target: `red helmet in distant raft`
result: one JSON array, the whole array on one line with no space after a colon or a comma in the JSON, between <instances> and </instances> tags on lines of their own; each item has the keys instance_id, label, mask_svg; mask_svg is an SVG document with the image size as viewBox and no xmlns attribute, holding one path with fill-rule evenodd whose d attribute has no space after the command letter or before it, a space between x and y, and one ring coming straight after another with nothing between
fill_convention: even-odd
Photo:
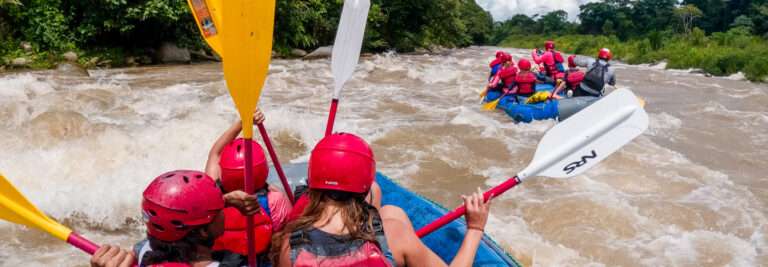
<instances>
[{"instance_id":1,"label":"red helmet in distant raft","mask_svg":"<svg viewBox=\"0 0 768 267\"><path fill-rule=\"evenodd\" d=\"M555 48L555 44L554 41L550 40L546 41L544 45L546 51L547 50L553 50Z\"/></svg>"},{"instance_id":2,"label":"red helmet in distant raft","mask_svg":"<svg viewBox=\"0 0 768 267\"><path fill-rule=\"evenodd\" d=\"M577 66L575 62L575 58L576 56L574 55L570 55L572 56L569 56L567 60L568 60L568 66L571 68L576 68Z\"/></svg>"},{"instance_id":3,"label":"red helmet in distant raft","mask_svg":"<svg viewBox=\"0 0 768 267\"><path fill-rule=\"evenodd\" d=\"M518 63L518 67L522 70L529 71L531 68L532 67L531 62L526 59L522 58L524 59L520 59Z\"/></svg>"},{"instance_id":4,"label":"red helmet in distant raft","mask_svg":"<svg viewBox=\"0 0 768 267\"><path fill-rule=\"evenodd\" d=\"M499 58L503 58L501 57L507 53L501 50L497 50L499 51L496 51L496 53L495 57L501 59Z\"/></svg>"},{"instance_id":5,"label":"red helmet in distant raft","mask_svg":"<svg viewBox=\"0 0 768 267\"><path fill-rule=\"evenodd\" d=\"M612 59L612 52L607 48L601 48L598 54L598 58L601 59L607 60L608 61Z\"/></svg>"},{"instance_id":6,"label":"red helmet in distant raft","mask_svg":"<svg viewBox=\"0 0 768 267\"><path fill-rule=\"evenodd\" d=\"M511 55L507 53L505 53L502 57L502 59L501 57L503 63L507 62L511 62L513 65L514 63L513 59Z\"/></svg>"},{"instance_id":7,"label":"red helmet in distant raft","mask_svg":"<svg viewBox=\"0 0 768 267\"><path fill-rule=\"evenodd\" d=\"M143 192L142 211L149 236L165 242L172 242L180 240L196 227L211 223L224 207L224 203L221 191L213 180L204 173L197 171L178 170L165 173L155 178Z\"/></svg>"},{"instance_id":8,"label":"red helmet in distant raft","mask_svg":"<svg viewBox=\"0 0 768 267\"><path fill-rule=\"evenodd\" d=\"M237 190L244 190L245 148L245 139L238 138L225 146L221 153L219 162L221 169L221 178L225 193ZM257 189L264 187L266 185L266 181L269 171L265 155L263 150L259 144L250 139L253 149L253 154L251 164L253 168L254 184Z\"/></svg>"},{"instance_id":9,"label":"red helmet in distant raft","mask_svg":"<svg viewBox=\"0 0 768 267\"><path fill-rule=\"evenodd\" d=\"M308 184L310 189L324 189L341 191L355 193L368 193L375 178L375 159L371 148L363 139L355 135L346 133L336 133L324 138L316 145L311 154L309 159Z\"/></svg>"}]
</instances>

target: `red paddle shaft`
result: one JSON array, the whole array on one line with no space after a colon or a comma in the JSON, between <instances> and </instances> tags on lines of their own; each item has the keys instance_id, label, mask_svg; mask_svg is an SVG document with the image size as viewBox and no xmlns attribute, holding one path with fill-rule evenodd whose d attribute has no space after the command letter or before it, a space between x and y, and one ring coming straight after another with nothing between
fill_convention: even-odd
<instances>
[{"instance_id":1,"label":"red paddle shaft","mask_svg":"<svg viewBox=\"0 0 768 267\"><path fill-rule=\"evenodd\" d=\"M270 139L266 130L263 124L259 123L257 125L265 145L267 149L276 171L280 178L282 184L285 190L286 194L291 202L291 203L295 203L295 201L293 193L281 166L279 160L271 143Z\"/></svg>"},{"instance_id":2,"label":"red paddle shaft","mask_svg":"<svg viewBox=\"0 0 768 267\"><path fill-rule=\"evenodd\" d=\"M72 231L68 237L67 242L68 243L75 247L80 249L85 252L91 255L92 255L98 250L99 246L76 233Z\"/></svg>"},{"instance_id":3,"label":"red paddle shaft","mask_svg":"<svg viewBox=\"0 0 768 267\"><path fill-rule=\"evenodd\" d=\"M459 218L465 214L466 208L464 204L429 224L423 227L416 232L417 236L421 238L433 232L443 226ZM504 193L510 189L521 183L521 180L516 176L509 179L503 183L487 191L483 194L484 198L484 202L488 200L491 195L494 198Z\"/></svg>"},{"instance_id":4,"label":"red paddle shaft","mask_svg":"<svg viewBox=\"0 0 768 267\"><path fill-rule=\"evenodd\" d=\"M256 265L255 241L254 230L254 220L253 216L247 216L246 219L247 227L248 255L248 267L255 267ZM255 194L255 187L253 179L253 168L252 164L245 164L245 187L246 193L251 194ZM245 162L252 162L253 153L252 140L246 139L244 143L245 143Z\"/></svg>"},{"instance_id":5,"label":"red paddle shaft","mask_svg":"<svg viewBox=\"0 0 768 267\"><path fill-rule=\"evenodd\" d=\"M329 136L332 134L335 120L335 118L337 111L339 99L332 99L329 115L326 128L325 136Z\"/></svg>"}]
</instances>

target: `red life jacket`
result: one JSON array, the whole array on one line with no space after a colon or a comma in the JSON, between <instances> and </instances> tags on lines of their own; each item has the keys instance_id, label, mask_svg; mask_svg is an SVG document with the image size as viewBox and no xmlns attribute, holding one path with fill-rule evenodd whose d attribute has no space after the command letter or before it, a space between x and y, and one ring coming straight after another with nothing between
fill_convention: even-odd
<instances>
[{"instance_id":1,"label":"red life jacket","mask_svg":"<svg viewBox=\"0 0 768 267\"><path fill-rule=\"evenodd\" d=\"M565 75L565 80L567 85L567 89L574 90L579 87L580 84L583 80L585 75L582 71L578 70L569 70Z\"/></svg>"},{"instance_id":2,"label":"red life jacket","mask_svg":"<svg viewBox=\"0 0 768 267\"><path fill-rule=\"evenodd\" d=\"M290 246L290 253L292 266L299 267L331 266L336 267L370 266L375 267L391 267L395 266L391 252L388 247L387 241L383 231L383 227L378 212L374 212L373 225L373 231L375 232L376 242L360 240L351 240L324 232L318 229L300 230L291 233L289 242Z\"/></svg>"},{"instance_id":3,"label":"red life jacket","mask_svg":"<svg viewBox=\"0 0 768 267\"><path fill-rule=\"evenodd\" d=\"M213 251L220 251L224 250L229 251L246 256L248 255L248 242L246 230L247 228L246 216L242 215L239 210L233 207L228 207L223 210L225 217L225 232L214 242ZM262 208L259 213L253 215L254 221L254 230L256 253L261 254L267 251L270 244L273 231L268 202L266 190L262 190L256 194Z\"/></svg>"},{"instance_id":4,"label":"red life jacket","mask_svg":"<svg viewBox=\"0 0 768 267\"><path fill-rule=\"evenodd\" d=\"M515 80L518 70L514 66L510 66L505 68L504 68L500 71L498 76L499 76L503 83L505 88L511 85Z\"/></svg>"},{"instance_id":5,"label":"red life jacket","mask_svg":"<svg viewBox=\"0 0 768 267\"><path fill-rule=\"evenodd\" d=\"M515 79L516 84L518 88L517 94L524 95L530 94L534 93L534 88L536 80L536 76L532 73L528 71L518 73Z\"/></svg>"},{"instance_id":6,"label":"red life jacket","mask_svg":"<svg viewBox=\"0 0 768 267\"><path fill-rule=\"evenodd\" d=\"M541 58L544 65L544 69L547 75L548 76L554 79L558 79L558 74L560 74L560 71L557 66L558 63L562 63L563 61L562 55L560 53L553 51L547 51Z\"/></svg>"}]
</instances>

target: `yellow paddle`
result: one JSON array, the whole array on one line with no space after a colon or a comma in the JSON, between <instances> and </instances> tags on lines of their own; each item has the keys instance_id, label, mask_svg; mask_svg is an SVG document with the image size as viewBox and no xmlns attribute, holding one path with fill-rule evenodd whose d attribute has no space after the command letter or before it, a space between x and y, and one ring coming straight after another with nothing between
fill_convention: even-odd
<instances>
[{"instance_id":1,"label":"yellow paddle","mask_svg":"<svg viewBox=\"0 0 768 267\"><path fill-rule=\"evenodd\" d=\"M483 104L482 109L490 111L491 110L495 110L498 105L500 101L503 96L500 97L493 101Z\"/></svg>"},{"instance_id":2,"label":"yellow paddle","mask_svg":"<svg viewBox=\"0 0 768 267\"><path fill-rule=\"evenodd\" d=\"M236 105L242 121L243 136L245 140L245 162L252 162L252 147L251 142L253 135L253 122L252 117L259 99L262 88L267 75L271 57L275 9L275 0L227 0L223 1L222 12L223 24L228 25L225 30L221 32L223 50L227 51L223 61L224 76L230 93ZM249 250L248 260L249 266L256 266L256 259L253 220L253 216L247 216L248 252ZM251 194L255 192L253 177L253 170L251 164L245 164L245 188L247 193Z\"/></svg>"},{"instance_id":3,"label":"yellow paddle","mask_svg":"<svg viewBox=\"0 0 768 267\"><path fill-rule=\"evenodd\" d=\"M0 219L17 224L23 225L41 230L84 251L89 254L95 253L99 246L77 234L70 229L49 218L26 199L5 177L0 174Z\"/></svg>"},{"instance_id":4,"label":"yellow paddle","mask_svg":"<svg viewBox=\"0 0 768 267\"><path fill-rule=\"evenodd\" d=\"M221 37L223 30L223 22L222 20L223 14L221 6L223 1L197 0L187 0L196 21L201 34L210 47L223 58L224 57L223 48L223 41ZM294 204L295 200L292 191L279 161L277 154L272 145L266 129L261 122L257 126L267 149L276 171L279 177L287 195L290 201Z\"/></svg>"}]
</instances>

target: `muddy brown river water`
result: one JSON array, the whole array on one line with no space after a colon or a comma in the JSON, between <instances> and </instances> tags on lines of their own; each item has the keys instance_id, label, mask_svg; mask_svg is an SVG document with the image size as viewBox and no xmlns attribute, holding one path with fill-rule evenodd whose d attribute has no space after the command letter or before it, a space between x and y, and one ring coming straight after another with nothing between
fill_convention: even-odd
<instances>
[{"instance_id":1,"label":"muddy brown river water","mask_svg":"<svg viewBox=\"0 0 768 267\"><path fill-rule=\"evenodd\" d=\"M534 178L495 200L488 233L526 266L768 266L768 86L727 78L709 77L678 70L664 70L662 66L635 66L616 63L619 88L629 88L646 100L651 122L649 130L587 173L571 179ZM95 241L130 245L142 237L139 208L141 191L154 176L171 169L202 169L208 150L218 134L237 118L226 88L219 63L99 70L91 70L90 77L70 76L52 71L0 75L0 170L41 209ZM555 121L516 124L502 112L481 111L478 98L495 47L471 47L440 55L406 55L386 54L365 58L343 92L336 129L359 134L372 143L380 171L419 193L450 207L459 204L459 195L478 187L489 188L528 165L538 141ZM273 60L260 105L267 115L266 125L284 163L306 161L310 149L323 135L332 80L329 61ZM0 266L86 266L89 257L41 233L0 221ZM528 51L510 49L517 59Z\"/></svg>"}]
</instances>

